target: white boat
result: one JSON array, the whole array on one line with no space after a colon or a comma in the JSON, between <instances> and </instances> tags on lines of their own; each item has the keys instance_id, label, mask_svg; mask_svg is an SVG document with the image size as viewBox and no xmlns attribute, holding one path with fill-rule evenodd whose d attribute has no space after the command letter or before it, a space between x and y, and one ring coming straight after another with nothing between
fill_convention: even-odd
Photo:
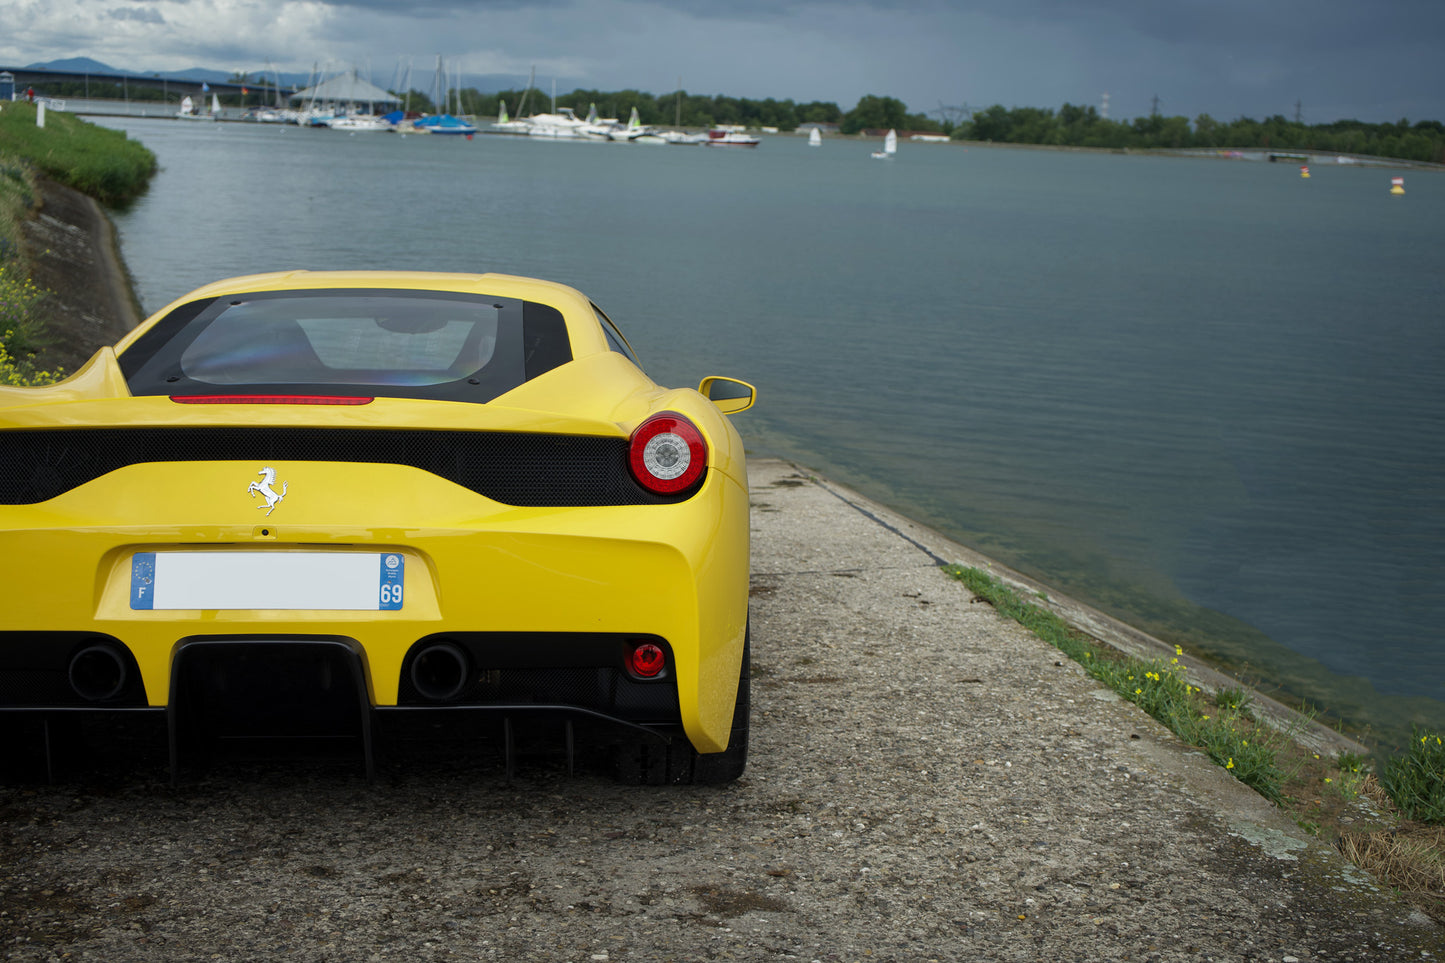
<instances>
[{"instance_id":1,"label":"white boat","mask_svg":"<svg viewBox=\"0 0 1445 963\"><path fill-rule=\"evenodd\" d=\"M216 119L215 113L197 113L195 109L195 104L190 96L186 96L182 99L177 116L180 119L191 120L201 120L212 121Z\"/></svg>"},{"instance_id":2,"label":"white boat","mask_svg":"<svg viewBox=\"0 0 1445 963\"><path fill-rule=\"evenodd\" d=\"M890 129L884 139L884 145L882 151L875 151L870 155L876 159L890 159L897 153L897 136L895 130Z\"/></svg>"},{"instance_id":3,"label":"white boat","mask_svg":"<svg viewBox=\"0 0 1445 963\"><path fill-rule=\"evenodd\" d=\"M808 142L810 146L816 147L821 145L822 141L820 130L816 127L813 127L810 132Z\"/></svg>"},{"instance_id":4,"label":"white boat","mask_svg":"<svg viewBox=\"0 0 1445 963\"><path fill-rule=\"evenodd\" d=\"M250 116L251 120L262 123L284 123L291 124L296 123L297 111L286 109L263 108L254 110Z\"/></svg>"},{"instance_id":5,"label":"white boat","mask_svg":"<svg viewBox=\"0 0 1445 963\"><path fill-rule=\"evenodd\" d=\"M382 117L368 114L353 114L332 117L328 126L332 129L353 132L372 132L389 131L393 129L393 125Z\"/></svg>"},{"instance_id":6,"label":"white boat","mask_svg":"<svg viewBox=\"0 0 1445 963\"><path fill-rule=\"evenodd\" d=\"M491 124L490 129L495 132L526 135L529 131L530 125L525 119L510 119L505 102L500 100L497 120Z\"/></svg>"},{"instance_id":7,"label":"white boat","mask_svg":"<svg viewBox=\"0 0 1445 963\"><path fill-rule=\"evenodd\" d=\"M597 140L605 140L612 139L613 132L621 130L621 125L616 118L599 118L595 104L591 104L587 118L582 123L578 130L581 137Z\"/></svg>"},{"instance_id":8,"label":"white boat","mask_svg":"<svg viewBox=\"0 0 1445 963\"><path fill-rule=\"evenodd\" d=\"M730 127L717 127L708 131L704 143L709 146L728 147L756 147L760 142L759 138L745 134L740 128Z\"/></svg>"},{"instance_id":9,"label":"white boat","mask_svg":"<svg viewBox=\"0 0 1445 963\"><path fill-rule=\"evenodd\" d=\"M657 136L651 127L642 125L637 107L633 107L626 125L609 132L609 139L617 141L657 143L667 143L661 137Z\"/></svg>"},{"instance_id":10,"label":"white boat","mask_svg":"<svg viewBox=\"0 0 1445 963\"><path fill-rule=\"evenodd\" d=\"M527 119L529 126L527 133L531 136L558 138L576 138L582 136L580 130L586 123L577 117L571 108L563 107L556 109L555 113L536 114Z\"/></svg>"},{"instance_id":11,"label":"white boat","mask_svg":"<svg viewBox=\"0 0 1445 963\"><path fill-rule=\"evenodd\" d=\"M665 130L656 132L654 136L663 142L669 144L693 145L705 143L708 138L706 133L690 133L678 130Z\"/></svg>"}]
</instances>

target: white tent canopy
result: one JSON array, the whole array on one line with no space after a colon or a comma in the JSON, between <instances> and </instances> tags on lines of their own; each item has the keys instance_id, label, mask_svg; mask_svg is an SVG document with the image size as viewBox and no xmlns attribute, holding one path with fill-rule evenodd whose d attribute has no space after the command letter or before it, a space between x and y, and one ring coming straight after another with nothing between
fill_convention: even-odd
<instances>
[{"instance_id":1,"label":"white tent canopy","mask_svg":"<svg viewBox=\"0 0 1445 963\"><path fill-rule=\"evenodd\" d=\"M401 103L401 99L362 79L354 71L349 74L343 74L328 79L314 86L291 95L291 101L333 103L359 103L392 105Z\"/></svg>"}]
</instances>

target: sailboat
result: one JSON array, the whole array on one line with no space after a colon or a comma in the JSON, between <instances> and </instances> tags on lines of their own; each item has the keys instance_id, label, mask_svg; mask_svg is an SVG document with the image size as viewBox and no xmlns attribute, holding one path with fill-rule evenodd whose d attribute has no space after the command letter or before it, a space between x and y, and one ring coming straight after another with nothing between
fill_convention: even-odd
<instances>
[{"instance_id":1,"label":"sailboat","mask_svg":"<svg viewBox=\"0 0 1445 963\"><path fill-rule=\"evenodd\" d=\"M890 129L884 139L884 146L882 151L875 151L870 155L876 159L890 159L897 153L897 136L895 130Z\"/></svg>"},{"instance_id":2,"label":"sailboat","mask_svg":"<svg viewBox=\"0 0 1445 963\"><path fill-rule=\"evenodd\" d=\"M526 121L519 119L514 120L509 117L505 101L499 101L499 109L497 119L491 126L491 130L503 133L522 134L528 133L531 125Z\"/></svg>"},{"instance_id":3,"label":"sailboat","mask_svg":"<svg viewBox=\"0 0 1445 963\"><path fill-rule=\"evenodd\" d=\"M215 113L201 113L196 111L194 102L190 96L184 96L181 102L177 117L181 119L192 120L203 120L212 121L216 119Z\"/></svg>"},{"instance_id":4,"label":"sailboat","mask_svg":"<svg viewBox=\"0 0 1445 963\"><path fill-rule=\"evenodd\" d=\"M808 142L809 146L817 147L821 145L822 141L820 131L817 127L813 127L810 132Z\"/></svg>"},{"instance_id":5,"label":"sailboat","mask_svg":"<svg viewBox=\"0 0 1445 963\"><path fill-rule=\"evenodd\" d=\"M616 141L654 143L666 143L662 138L658 137L650 126L645 126L641 123L638 109L634 106L631 110L628 122L625 127L609 132L609 138Z\"/></svg>"},{"instance_id":6,"label":"sailboat","mask_svg":"<svg viewBox=\"0 0 1445 963\"><path fill-rule=\"evenodd\" d=\"M588 115L577 130L578 135L587 138L597 140L604 140L611 139L612 131L621 129L617 118L599 118L595 103L590 104Z\"/></svg>"},{"instance_id":7,"label":"sailboat","mask_svg":"<svg viewBox=\"0 0 1445 963\"><path fill-rule=\"evenodd\" d=\"M463 135L469 139L477 132L476 126L449 112L454 90L441 57L438 56L436 73L434 102L440 105L441 109L437 113L413 120L413 128L435 134ZM458 113L460 113L460 91L455 91Z\"/></svg>"}]
</instances>

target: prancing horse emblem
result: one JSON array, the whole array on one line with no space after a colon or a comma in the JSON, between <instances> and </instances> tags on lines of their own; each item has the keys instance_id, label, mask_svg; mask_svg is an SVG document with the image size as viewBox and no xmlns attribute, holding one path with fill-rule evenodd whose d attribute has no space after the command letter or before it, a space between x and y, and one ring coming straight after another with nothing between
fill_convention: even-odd
<instances>
[{"instance_id":1,"label":"prancing horse emblem","mask_svg":"<svg viewBox=\"0 0 1445 963\"><path fill-rule=\"evenodd\" d=\"M276 478L276 472L274 468L264 467L258 474L264 477L261 482L251 482L247 490L253 499L258 492L265 498L266 502L265 506L256 506L258 509L265 507L267 517L285 497L289 483L284 483L281 492L277 493L273 488Z\"/></svg>"}]
</instances>

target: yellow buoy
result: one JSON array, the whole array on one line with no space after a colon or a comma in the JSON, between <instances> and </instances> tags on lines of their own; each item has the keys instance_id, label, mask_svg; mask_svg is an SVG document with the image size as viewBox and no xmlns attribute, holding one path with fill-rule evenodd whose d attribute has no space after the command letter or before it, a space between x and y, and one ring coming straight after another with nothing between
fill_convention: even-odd
<instances>
[{"instance_id":1,"label":"yellow buoy","mask_svg":"<svg viewBox=\"0 0 1445 963\"><path fill-rule=\"evenodd\" d=\"M1300 171L1302 178L1307 178L1311 177L1308 166L1301 166Z\"/></svg>"},{"instance_id":2,"label":"yellow buoy","mask_svg":"<svg viewBox=\"0 0 1445 963\"><path fill-rule=\"evenodd\" d=\"M1393 177L1392 180L1391 194L1402 195L1406 192L1403 187L1403 177Z\"/></svg>"}]
</instances>

